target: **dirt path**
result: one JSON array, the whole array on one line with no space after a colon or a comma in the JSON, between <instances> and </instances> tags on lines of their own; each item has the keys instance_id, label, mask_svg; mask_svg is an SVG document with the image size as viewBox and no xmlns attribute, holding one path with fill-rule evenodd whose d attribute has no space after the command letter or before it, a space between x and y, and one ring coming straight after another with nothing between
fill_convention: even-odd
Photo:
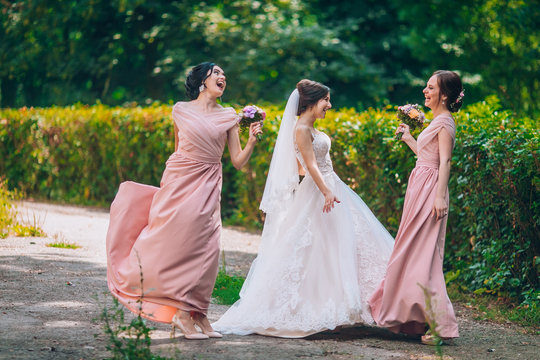
<instances>
[{"instance_id":1,"label":"dirt path","mask_svg":"<svg viewBox=\"0 0 540 360\"><path fill-rule=\"evenodd\" d=\"M47 233L48 238L16 238L0 239L0 359L96 359L106 357L105 341L98 318L103 306L111 303L106 284L105 237L108 224L108 213L102 210L26 202L18 207L23 219L38 219ZM392 334L384 330L371 327L346 328L339 333L324 333L305 339L290 340L258 336L225 336L222 340L187 341L179 337L169 339L169 326L152 322L156 329L152 334L152 348L166 356L190 359L434 359L434 348L422 346L415 340ZM461 335L451 346L444 346L445 359L539 359L539 337L523 333L519 327L475 321L467 308L456 306ZM259 236L227 228L223 230L222 245L225 251L228 271L245 275L257 251ZM50 248L44 244L60 240L76 243L83 247L77 250ZM212 304L209 314L210 320L216 320L228 307Z\"/></svg>"}]
</instances>

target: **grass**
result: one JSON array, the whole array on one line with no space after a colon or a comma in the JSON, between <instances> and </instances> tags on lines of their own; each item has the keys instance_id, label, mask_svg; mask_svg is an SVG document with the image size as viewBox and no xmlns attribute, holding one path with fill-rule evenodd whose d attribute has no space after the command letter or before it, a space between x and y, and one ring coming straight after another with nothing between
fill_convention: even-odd
<instances>
[{"instance_id":1,"label":"grass","mask_svg":"<svg viewBox=\"0 0 540 360\"><path fill-rule=\"evenodd\" d=\"M32 221L26 220L21 223L17 219L17 211L13 201L22 198L21 194L15 191L9 191L8 189L7 182L0 177L0 238L5 238L11 235L14 235L18 237L42 237L46 236L45 232L41 229L42 221L34 213Z\"/></svg>"},{"instance_id":2,"label":"grass","mask_svg":"<svg viewBox=\"0 0 540 360\"><path fill-rule=\"evenodd\" d=\"M71 249L77 249L82 247L74 243L65 242L61 241L63 242L48 243L44 244L48 247L60 248Z\"/></svg>"},{"instance_id":3,"label":"grass","mask_svg":"<svg viewBox=\"0 0 540 360\"><path fill-rule=\"evenodd\" d=\"M212 296L218 304L231 305L239 299L239 293L241 289L245 279L239 276L230 276L224 272L226 271L220 270L217 277L215 285L213 291Z\"/></svg>"},{"instance_id":4,"label":"grass","mask_svg":"<svg viewBox=\"0 0 540 360\"><path fill-rule=\"evenodd\" d=\"M56 241L51 243L46 243L45 246L50 247L58 248L71 249L76 249L81 248L81 246L75 243L69 242L67 242L63 235L60 233L55 233L52 238Z\"/></svg>"},{"instance_id":5,"label":"grass","mask_svg":"<svg viewBox=\"0 0 540 360\"><path fill-rule=\"evenodd\" d=\"M124 315L125 311L116 298L113 298L113 308L103 307L100 319L102 321L104 334L106 335L106 349L112 354L110 359L119 360L141 359L150 360L169 360L170 358L164 357L158 354L154 354L151 349L151 340L150 333L155 329L147 325L146 321L142 317L142 304L144 296L144 291L143 272L140 263L140 259L137 252L137 257L139 261L141 297L137 301L139 307L137 316L128 323L125 319Z\"/></svg>"},{"instance_id":6,"label":"grass","mask_svg":"<svg viewBox=\"0 0 540 360\"><path fill-rule=\"evenodd\" d=\"M103 323L103 330L106 337L106 348L110 351L111 359L118 360L134 359L165 360L167 358L154 354L151 349L151 341L150 332L155 329L148 326L145 320L141 317L140 313L128 323L125 319L124 314L124 309L119 303L117 299L113 297L113 304L111 308L103 307L100 319Z\"/></svg>"},{"instance_id":7,"label":"grass","mask_svg":"<svg viewBox=\"0 0 540 360\"><path fill-rule=\"evenodd\" d=\"M447 288L449 296L453 303L458 303L472 310L474 320L485 321L490 321L501 324L513 323L522 326L525 332L540 335L540 307L538 302L533 302L529 305L521 305L509 298L498 297L484 294L480 295L461 291L458 284L450 283Z\"/></svg>"},{"instance_id":8,"label":"grass","mask_svg":"<svg viewBox=\"0 0 540 360\"><path fill-rule=\"evenodd\" d=\"M428 336L428 332L432 335L435 343L435 348L436 356L441 359L443 358L443 354L442 350L443 340L437 330L438 324L436 320L436 316L435 309L437 307L437 303L431 294L433 294L430 290L419 283L416 284L422 289L425 297L425 311L424 311L429 330L426 334Z\"/></svg>"},{"instance_id":9,"label":"grass","mask_svg":"<svg viewBox=\"0 0 540 360\"><path fill-rule=\"evenodd\" d=\"M47 235L46 234L39 226L33 225L16 224L12 229L13 233L18 237L44 237Z\"/></svg>"},{"instance_id":10,"label":"grass","mask_svg":"<svg viewBox=\"0 0 540 360\"><path fill-rule=\"evenodd\" d=\"M9 235L14 224L16 224L16 212L13 205L12 201L15 199L16 195L15 193L8 190L6 181L0 178L0 238L5 238Z\"/></svg>"},{"instance_id":11,"label":"grass","mask_svg":"<svg viewBox=\"0 0 540 360\"><path fill-rule=\"evenodd\" d=\"M45 237L46 233L42 230L41 226L43 225L44 220L37 216L33 212L32 218L27 214L26 218L23 218L23 223L16 223L12 230L16 236L21 237Z\"/></svg>"}]
</instances>

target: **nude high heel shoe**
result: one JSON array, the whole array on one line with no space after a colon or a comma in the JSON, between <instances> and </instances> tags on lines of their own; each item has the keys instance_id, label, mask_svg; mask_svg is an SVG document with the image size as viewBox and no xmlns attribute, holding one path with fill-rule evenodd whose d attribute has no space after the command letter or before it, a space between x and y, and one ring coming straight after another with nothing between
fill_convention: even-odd
<instances>
[{"instance_id":1,"label":"nude high heel shoe","mask_svg":"<svg viewBox=\"0 0 540 360\"><path fill-rule=\"evenodd\" d=\"M182 332L184 334L184 338L190 340L200 340L207 339L210 337L209 336L198 332L192 333L186 330L184 326L181 322L175 313L171 321L172 328L171 331L171 337L175 337L175 328L179 328Z\"/></svg>"},{"instance_id":2,"label":"nude high heel shoe","mask_svg":"<svg viewBox=\"0 0 540 360\"><path fill-rule=\"evenodd\" d=\"M201 329L202 333L206 335L211 338L222 338L223 336L221 333L217 332L212 330L212 331L205 330L205 328L203 325L201 320L193 318L194 323Z\"/></svg>"},{"instance_id":3,"label":"nude high heel shoe","mask_svg":"<svg viewBox=\"0 0 540 360\"><path fill-rule=\"evenodd\" d=\"M450 338L444 337L440 337L436 335L433 335L430 330L428 330L425 335L421 336L421 343L425 345L436 346L440 346L446 344L447 341L452 339Z\"/></svg>"}]
</instances>

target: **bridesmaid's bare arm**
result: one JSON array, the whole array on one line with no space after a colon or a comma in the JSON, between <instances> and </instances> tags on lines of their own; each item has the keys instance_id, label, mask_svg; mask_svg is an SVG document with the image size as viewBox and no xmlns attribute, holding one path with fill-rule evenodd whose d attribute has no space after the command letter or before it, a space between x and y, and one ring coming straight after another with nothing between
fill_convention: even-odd
<instances>
[{"instance_id":1,"label":"bridesmaid's bare arm","mask_svg":"<svg viewBox=\"0 0 540 360\"><path fill-rule=\"evenodd\" d=\"M415 138L410 134L410 130L408 125L403 123L401 124L400 124L396 130L395 134L402 133L403 133L401 140L405 142L411 149L416 155L417 153L417 142Z\"/></svg>"},{"instance_id":2,"label":"bridesmaid's bare arm","mask_svg":"<svg viewBox=\"0 0 540 360\"><path fill-rule=\"evenodd\" d=\"M452 137L444 127L438 134L440 160L438 176L438 180L436 192L436 196L433 207L432 215L437 217L439 219L447 215L448 208L448 204L446 200L446 196L450 172L453 141Z\"/></svg>"},{"instance_id":3,"label":"bridesmaid's bare arm","mask_svg":"<svg viewBox=\"0 0 540 360\"><path fill-rule=\"evenodd\" d=\"M323 212L330 212L334 205L334 201L339 203L340 201L334 196L332 192L327 186L318 167L313 149L311 132L309 128L298 126L296 130L296 142L305 164L307 172L309 172L315 183L324 196L325 198L325 204L323 208Z\"/></svg>"},{"instance_id":4,"label":"bridesmaid's bare arm","mask_svg":"<svg viewBox=\"0 0 540 360\"><path fill-rule=\"evenodd\" d=\"M254 148L257 141L256 136L257 135L262 133L261 124L259 123L253 123L250 125L249 136L248 141L244 149L242 149L239 136L239 126L237 125L232 128L228 131L228 141L229 151L232 163L235 168L239 170L247 163L252 153Z\"/></svg>"},{"instance_id":5,"label":"bridesmaid's bare arm","mask_svg":"<svg viewBox=\"0 0 540 360\"><path fill-rule=\"evenodd\" d=\"M179 130L178 127L174 121L174 128L175 144L175 153L178 149L178 142L179 144L178 134Z\"/></svg>"}]
</instances>

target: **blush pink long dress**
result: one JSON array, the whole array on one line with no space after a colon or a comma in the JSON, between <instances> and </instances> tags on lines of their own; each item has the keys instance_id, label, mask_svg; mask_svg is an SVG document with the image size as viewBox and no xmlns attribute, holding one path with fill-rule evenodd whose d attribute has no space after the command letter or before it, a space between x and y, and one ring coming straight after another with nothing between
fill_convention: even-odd
<instances>
[{"instance_id":1,"label":"blush pink long dress","mask_svg":"<svg viewBox=\"0 0 540 360\"><path fill-rule=\"evenodd\" d=\"M152 320L169 323L177 309L207 313L210 300L218 269L219 244L221 231L220 202L222 179L221 159L229 130L236 124L236 114L233 108L226 108L207 114L194 111L183 103L177 103L173 108L172 117L179 130L179 147L168 159L159 188L132 182L123 182L110 208L110 222L107 235L108 285L111 292L123 304L136 314L142 308L142 315ZM141 288L141 272L143 280Z\"/></svg>"},{"instance_id":2,"label":"blush pink long dress","mask_svg":"<svg viewBox=\"0 0 540 360\"><path fill-rule=\"evenodd\" d=\"M436 117L418 137L417 145L418 159L409 179L404 204L403 214L385 277L369 301L372 315L377 324L396 333L421 334L425 333L427 323L425 314L426 302L425 296L420 284L429 291L438 333L441 337L453 338L459 336L457 322L453 308L447 294L443 269L443 260L447 217L437 220L431 216L438 183L439 151L438 134L444 127L455 142L455 125L451 116L442 114ZM445 199L448 201L448 191Z\"/></svg>"}]
</instances>

